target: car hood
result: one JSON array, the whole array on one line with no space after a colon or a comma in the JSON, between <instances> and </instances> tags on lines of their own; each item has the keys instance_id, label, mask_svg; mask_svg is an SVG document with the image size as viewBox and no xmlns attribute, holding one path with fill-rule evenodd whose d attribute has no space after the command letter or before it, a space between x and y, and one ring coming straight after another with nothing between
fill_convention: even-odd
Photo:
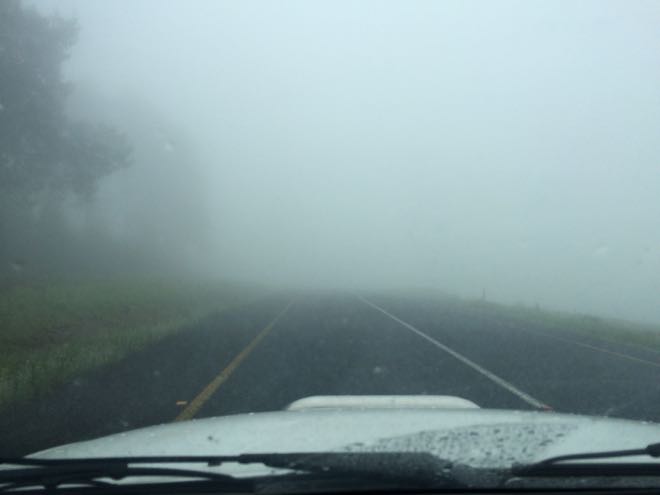
<instances>
[{"instance_id":1,"label":"car hood","mask_svg":"<svg viewBox=\"0 0 660 495\"><path fill-rule=\"evenodd\" d=\"M427 452L442 458L476 467L508 467L515 463L530 463L547 457L579 452L636 448L660 441L660 425L626 420L542 412L481 409L464 404L453 407L387 407L381 404L374 407L362 408L353 407L301 408L276 412L241 414L160 425L53 448L32 455L41 458L78 458L124 456L181 455L232 455L242 453L331 452ZM235 474L254 474L258 466L222 466Z\"/></svg>"}]
</instances>

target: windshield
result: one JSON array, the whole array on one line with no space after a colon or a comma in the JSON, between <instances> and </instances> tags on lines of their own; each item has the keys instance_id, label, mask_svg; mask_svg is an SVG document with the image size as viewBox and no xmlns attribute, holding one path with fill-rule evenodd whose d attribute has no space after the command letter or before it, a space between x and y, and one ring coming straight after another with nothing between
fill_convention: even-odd
<instances>
[{"instance_id":1,"label":"windshield","mask_svg":"<svg viewBox=\"0 0 660 495\"><path fill-rule=\"evenodd\" d=\"M230 455L306 451L419 451L477 467L532 463L548 457L593 451L635 449L660 440L660 269L660 3L656 1L319 1L1 0L0 9L0 456L21 456L58 446L159 425L127 443L100 441L78 455ZM228 418L224 424L188 421L278 411L279 415ZM185 425L194 440L184 441L176 425ZM592 422L560 413L595 416Z\"/></svg>"}]
</instances>

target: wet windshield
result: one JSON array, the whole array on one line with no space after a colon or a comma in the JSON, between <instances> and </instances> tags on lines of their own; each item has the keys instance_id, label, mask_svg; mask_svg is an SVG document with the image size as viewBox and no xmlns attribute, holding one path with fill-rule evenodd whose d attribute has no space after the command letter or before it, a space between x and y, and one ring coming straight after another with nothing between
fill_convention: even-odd
<instances>
[{"instance_id":1,"label":"wet windshield","mask_svg":"<svg viewBox=\"0 0 660 495\"><path fill-rule=\"evenodd\" d=\"M14 456L149 426L252 412L280 411L309 396L334 396L300 404L315 411L302 424L241 422L222 444L220 430L194 430L207 454L327 449L424 451L473 463L529 462L564 452L631 448L660 440L660 427L641 423L660 421L660 68L660 3L649 1L524 2L330 1L311 2L32 0L0 1L0 456ZM139 438L153 453L194 453L195 443L178 444L174 429ZM600 423L588 434L577 420L557 419L553 412L635 420L625 426ZM324 407L379 412L379 416L328 420ZM404 411L412 406L425 408L421 419ZM537 420L519 411L547 414Z\"/></svg>"}]
</instances>

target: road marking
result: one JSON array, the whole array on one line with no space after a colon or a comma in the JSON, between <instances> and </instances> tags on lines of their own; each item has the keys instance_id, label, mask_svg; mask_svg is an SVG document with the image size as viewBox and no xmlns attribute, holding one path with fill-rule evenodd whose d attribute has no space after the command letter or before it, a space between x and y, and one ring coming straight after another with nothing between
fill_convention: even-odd
<instances>
[{"instance_id":1,"label":"road marking","mask_svg":"<svg viewBox=\"0 0 660 495\"><path fill-rule=\"evenodd\" d=\"M204 404L241 364L260 342L273 328L279 319L286 313L293 303L291 300L284 309L226 366L186 407L175 419L175 421L182 421L192 419L194 416Z\"/></svg>"},{"instance_id":2,"label":"road marking","mask_svg":"<svg viewBox=\"0 0 660 495\"><path fill-rule=\"evenodd\" d=\"M481 374L485 377L518 397L528 404L536 408L546 410L551 410L552 408L519 389L512 384L503 379L454 350L445 345L408 323L400 319L374 303L358 295L360 300L389 317L421 337L439 348L458 360Z\"/></svg>"}]
</instances>

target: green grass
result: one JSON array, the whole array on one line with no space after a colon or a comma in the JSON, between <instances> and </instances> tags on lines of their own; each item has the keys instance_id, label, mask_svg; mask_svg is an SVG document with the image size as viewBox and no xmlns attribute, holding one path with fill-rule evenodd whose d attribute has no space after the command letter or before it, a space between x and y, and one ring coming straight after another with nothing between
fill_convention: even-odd
<instances>
[{"instance_id":1,"label":"green grass","mask_svg":"<svg viewBox=\"0 0 660 495\"><path fill-rule=\"evenodd\" d=\"M654 325L585 314L544 310L539 308L520 305L505 305L482 301L469 301L469 305L474 308L479 308L499 317L539 325L548 330L561 330L574 332L579 335L589 336L612 342L643 347L660 352L660 325Z\"/></svg>"},{"instance_id":2,"label":"green grass","mask_svg":"<svg viewBox=\"0 0 660 495\"><path fill-rule=\"evenodd\" d=\"M29 399L85 371L119 359L151 342L184 328L208 315L254 299L260 292L256 289L230 284L197 282L135 277L131 278L44 281L15 287L0 291L0 408L14 401Z\"/></svg>"},{"instance_id":3,"label":"green grass","mask_svg":"<svg viewBox=\"0 0 660 495\"><path fill-rule=\"evenodd\" d=\"M543 309L539 307L520 304L511 305L475 299L465 299L439 290L427 289L409 289L398 291L390 291L389 295L397 297L409 297L414 299L439 302L490 317L495 321L511 321L530 325L537 329L550 332L555 331L566 331L615 343L642 347L656 351L660 351L660 325L655 325L586 314L565 312Z\"/></svg>"}]
</instances>

